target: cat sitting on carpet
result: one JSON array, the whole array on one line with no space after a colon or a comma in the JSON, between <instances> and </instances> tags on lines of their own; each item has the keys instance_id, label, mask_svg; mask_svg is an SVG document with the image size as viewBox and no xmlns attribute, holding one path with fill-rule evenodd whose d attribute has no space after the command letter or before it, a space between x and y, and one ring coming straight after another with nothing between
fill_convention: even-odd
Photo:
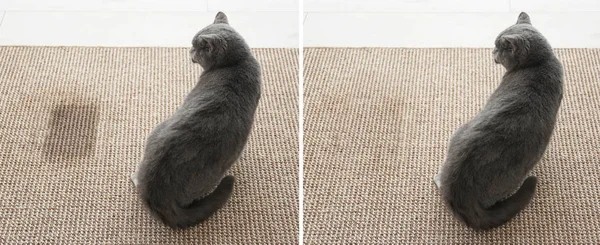
<instances>
[{"instance_id":1,"label":"cat sitting on carpet","mask_svg":"<svg viewBox=\"0 0 600 245\"><path fill-rule=\"evenodd\" d=\"M531 24L529 16L524 12L519 15L517 23L500 33L495 42L493 53L495 62L504 65L506 71L499 86L490 97L482 110L469 122L459 127L451 138L445 162L439 173L433 179L438 187L446 204L456 217L470 227L477 229L488 229L502 225L518 214L532 199L536 185L536 177L526 177L545 152L554 128L558 111L563 95L563 71L561 63L555 56L549 43Z\"/></svg>"},{"instance_id":2,"label":"cat sitting on carpet","mask_svg":"<svg viewBox=\"0 0 600 245\"><path fill-rule=\"evenodd\" d=\"M172 116L155 127L148 137L142 161L131 177L138 190L139 195L151 214L169 226L175 228L184 228L200 223L208 218L225 204L231 195L234 184L234 176L225 176L226 172L239 157L245 145L252 126L261 91L261 78L260 67L244 40L228 23L225 13L219 12L216 16L214 23L204 28L193 38L190 53L192 62L199 64L203 69L198 82Z\"/></svg>"}]
</instances>

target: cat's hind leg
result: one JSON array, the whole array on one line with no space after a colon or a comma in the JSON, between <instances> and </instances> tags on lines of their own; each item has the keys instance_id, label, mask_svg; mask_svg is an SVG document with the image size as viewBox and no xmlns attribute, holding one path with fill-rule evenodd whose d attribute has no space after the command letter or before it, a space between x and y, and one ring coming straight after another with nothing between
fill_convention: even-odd
<instances>
[{"instance_id":1,"label":"cat's hind leg","mask_svg":"<svg viewBox=\"0 0 600 245\"><path fill-rule=\"evenodd\" d=\"M434 183L438 189L442 187L442 180L441 182L442 170L444 168L440 168L440 170L438 172L433 178Z\"/></svg>"},{"instance_id":2,"label":"cat's hind leg","mask_svg":"<svg viewBox=\"0 0 600 245\"><path fill-rule=\"evenodd\" d=\"M140 169L144 168L142 167L148 167L145 165L149 164L147 162L142 160L143 161L139 162L134 171L130 175L130 179L134 185L135 186L137 187L139 183L139 177Z\"/></svg>"},{"instance_id":3,"label":"cat's hind leg","mask_svg":"<svg viewBox=\"0 0 600 245\"><path fill-rule=\"evenodd\" d=\"M435 184L439 189L441 186L440 174L439 173L435 175L433 179Z\"/></svg>"},{"instance_id":4,"label":"cat's hind leg","mask_svg":"<svg viewBox=\"0 0 600 245\"><path fill-rule=\"evenodd\" d=\"M137 187L138 185L138 179L137 172L133 172L130 176L130 178L134 185L135 186Z\"/></svg>"}]
</instances>

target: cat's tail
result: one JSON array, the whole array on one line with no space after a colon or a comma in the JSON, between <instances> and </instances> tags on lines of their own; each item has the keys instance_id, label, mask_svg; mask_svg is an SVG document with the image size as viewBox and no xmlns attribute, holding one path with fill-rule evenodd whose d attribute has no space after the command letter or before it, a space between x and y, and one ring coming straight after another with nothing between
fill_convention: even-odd
<instances>
[{"instance_id":1,"label":"cat's tail","mask_svg":"<svg viewBox=\"0 0 600 245\"><path fill-rule=\"evenodd\" d=\"M234 186L235 178L232 176L225 176L214 191L201 199L196 200L188 206L182 207L174 203L170 205L170 210L163 212L157 211L161 209L154 209L155 214L167 225L173 228L186 228L200 223L211 217L214 213L225 205L231 195ZM150 204L150 209L153 209Z\"/></svg>"},{"instance_id":2,"label":"cat's tail","mask_svg":"<svg viewBox=\"0 0 600 245\"><path fill-rule=\"evenodd\" d=\"M185 228L192 226L204 221L214 214L216 211L224 206L230 197L233 190L235 179L233 176L225 176L215 190L207 196L201 199L195 201L189 206L181 208L178 213L180 214L175 221L172 227Z\"/></svg>"},{"instance_id":3,"label":"cat's tail","mask_svg":"<svg viewBox=\"0 0 600 245\"><path fill-rule=\"evenodd\" d=\"M451 205L455 214L461 217L464 222L469 226L475 229L487 230L501 225L507 222L517 215L519 212L527 206L533 197L536 188L537 178L533 176L527 178L517 192L508 198L499 202L488 208L484 208L478 203L473 205L473 207L467 207L473 210L462 210L455 205Z\"/></svg>"}]
</instances>

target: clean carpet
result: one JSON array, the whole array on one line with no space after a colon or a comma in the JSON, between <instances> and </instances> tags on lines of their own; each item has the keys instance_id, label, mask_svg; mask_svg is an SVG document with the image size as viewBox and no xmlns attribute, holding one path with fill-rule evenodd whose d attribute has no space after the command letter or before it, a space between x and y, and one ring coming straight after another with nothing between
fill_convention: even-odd
<instances>
[{"instance_id":1,"label":"clean carpet","mask_svg":"<svg viewBox=\"0 0 600 245\"><path fill-rule=\"evenodd\" d=\"M433 182L433 177L443 162L450 136L462 124L470 120L483 106L487 98L498 85L504 69L493 62L491 49L411 49L371 48L305 48L304 114L305 118L304 233L306 243L383 244L433 243L480 244L558 244L575 243L596 244L600 243L600 137L600 49L556 49L556 54L563 63L565 72L565 93L554 134L545 155L532 174L538 177L538 187L532 203L513 220L501 227L487 232L475 232L462 224L447 211Z\"/></svg>"}]
</instances>

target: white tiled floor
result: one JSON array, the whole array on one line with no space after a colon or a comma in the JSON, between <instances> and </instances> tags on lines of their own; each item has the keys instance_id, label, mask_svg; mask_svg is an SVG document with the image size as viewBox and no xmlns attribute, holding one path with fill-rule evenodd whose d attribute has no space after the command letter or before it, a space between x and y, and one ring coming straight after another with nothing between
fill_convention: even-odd
<instances>
[{"instance_id":1,"label":"white tiled floor","mask_svg":"<svg viewBox=\"0 0 600 245\"><path fill-rule=\"evenodd\" d=\"M280 47L297 48L299 36L298 25L298 0L259 0L250 2L243 0L87 0L0 0L0 15L5 12L4 19L0 24L0 45L68 46L143 46L188 47L195 33L212 22L216 12L223 11L228 15L231 25L243 35L251 47Z\"/></svg>"},{"instance_id":2,"label":"white tiled floor","mask_svg":"<svg viewBox=\"0 0 600 245\"><path fill-rule=\"evenodd\" d=\"M164 46L187 47L191 45L192 38L196 32L213 21L214 14L202 12L110 12L53 12L7 12L0 29L0 45L97 46ZM298 47L298 15L290 17L291 13L281 12L229 12L228 15L231 25L241 33L251 47Z\"/></svg>"},{"instance_id":3,"label":"white tiled floor","mask_svg":"<svg viewBox=\"0 0 600 245\"><path fill-rule=\"evenodd\" d=\"M207 6L209 11L218 11L224 9L230 11L276 11L295 12L297 13L299 4L298 0L209 0Z\"/></svg>"},{"instance_id":4,"label":"white tiled floor","mask_svg":"<svg viewBox=\"0 0 600 245\"><path fill-rule=\"evenodd\" d=\"M393 12L397 13L401 12L405 13L426 12L490 12L507 11L510 9L508 0L373 0L369 1L363 0L304 0L304 12L311 12Z\"/></svg>"},{"instance_id":5,"label":"white tiled floor","mask_svg":"<svg viewBox=\"0 0 600 245\"><path fill-rule=\"evenodd\" d=\"M591 47L600 48L600 1L596 0L484 0L382 0L376 1L354 0L304 0L304 9L306 13L304 23L304 46L313 47L358 47L373 46L396 47L492 47L497 34L515 22L520 11L526 11L530 14L534 26L543 33L555 48L576 48Z\"/></svg>"},{"instance_id":6,"label":"white tiled floor","mask_svg":"<svg viewBox=\"0 0 600 245\"><path fill-rule=\"evenodd\" d=\"M95 11L179 11L207 11L208 4L206 0L173 0L169 1L161 0L87 0L83 1L79 0L0 0L0 9L8 11Z\"/></svg>"},{"instance_id":7,"label":"white tiled floor","mask_svg":"<svg viewBox=\"0 0 600 245\"><path fill-rule=\"evenodd\" d=\"M343 47L383 46L392 47L491 47L497 34L515 21L519 11L526 11L531 15L533 23L550 41L554 47L600 47L600 0L372 0L303 0L305 13L302 21L304 25L304 45L310 47L320 46ZM99 46L164 46L188 47L192 36L200 29L211 22L217 10L227 12L231 23L247 40L252 47L297 47L299 34L298 27L298 0L85 0L0 0L0 45L56 45Z\"/></svg>"}]
</instances>

